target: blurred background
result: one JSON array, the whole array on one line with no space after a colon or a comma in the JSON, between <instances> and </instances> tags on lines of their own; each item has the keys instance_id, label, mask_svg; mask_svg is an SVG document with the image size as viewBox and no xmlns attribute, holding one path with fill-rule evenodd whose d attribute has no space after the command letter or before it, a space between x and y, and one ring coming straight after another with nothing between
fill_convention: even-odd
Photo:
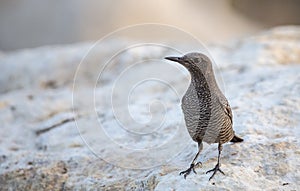
<instances>
[{"instance_id":1,"label":"blurred background","mask_svg":"<svg viewBox=\"0 0 300 191\"><path fill-rule=\"evenodd\" d=\"M242 36L246 36L270 27L280 25L291 25L300 24L300 0L294 0L195 0L165 0L161 1L157 0L127 0L121 1L99 0L0 0L0 51L12 51L18 49L31 48L45 45L74 43L82 41L90 41L97 40L107 34L119 28L134 24L149 22L159 23L173 25L191 33L202 41L212 43L222 43Z\"/></svg>"}]
</instances>

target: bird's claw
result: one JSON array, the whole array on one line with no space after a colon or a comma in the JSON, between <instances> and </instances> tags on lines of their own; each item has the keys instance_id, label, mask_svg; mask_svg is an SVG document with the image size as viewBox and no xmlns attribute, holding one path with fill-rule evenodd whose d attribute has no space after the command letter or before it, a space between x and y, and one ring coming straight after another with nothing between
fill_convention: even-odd
<instances>
[{"instance_id":1,"label":"bird's claw","mask_svg":"<svg viewBox=\"0 0 300 191\"><path fill-rule=\"evenodd\" d=\"M186 178L191 172L192 170L195 174L196 172L194 168L194 164L191 164L189 168L186 170L179 173L179 175L184 175L184 179L186 179Z\"/></svg>"},{"instance_id":2,"label":"bird's claw","mask_svg":"<svg viewBox=\"0 0 300 191\"><path fill-rule=\"evenodd\" d=\"M186 178L191 172L192 171L196 174L198 173L195 171L195 167L199 165L199 164L203 165L201 164L203 163L199 162L197 163L196 164L196 165L192 163L188 169L179 173L179 175L184 175L185 180Z\"/></svg>"},{"instance_id":3,"label":"bird's claw","mask_svg":"<svg viewBox=\"0 0 300 191\"><path fill-rule=\"evenodd\" d=\"M209 181L213 178L217 171L221 172L224 176L225 174L220 168L219 162L214 168L206 172L206 174L212 172L214 173L212 175L209 179Z\"/></svg>"}]
</instances>

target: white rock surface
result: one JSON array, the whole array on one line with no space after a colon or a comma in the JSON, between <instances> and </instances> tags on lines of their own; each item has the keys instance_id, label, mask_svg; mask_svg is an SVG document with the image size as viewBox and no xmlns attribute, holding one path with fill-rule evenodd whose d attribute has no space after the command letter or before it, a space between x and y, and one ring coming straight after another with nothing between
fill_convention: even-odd
<instances>
[{"instance_id":1,"label":"white rock surface","mask_svg":"<svg viewBox=\"0 0 300 191\"><path fill-rule=\"evenodd\" d=\"M196 168L197 174L192 174L185 179L177 174L188 167L197 149L185 130L180 104L180 99L188 84L189 74L182 68L161 59L174 53L161 48L147 47L128 50L112 59L99 77L100 71L115 52L126 43L113 41L106 45L105 49L95 48L93 53L81 62L91 44L80 44L67 47L46 47L0 55L0 74L0 184L2 190L185 190L298 190L300 183L300 47L300 27L279 27L248 38L240 40L226 47L210 46L210 51L218 67L216 71L222 88L230 102L234 113L234 130L245 139L243 143L224 145L221 161L223 170L227 175L217 174L211 182L206 171L214 167L217 155L217 145L206 145L199 160L203 163L202 168ZM74 75L80 62L82 63L77 73L74 86ZM142 59L146 60L145 65L138 63Z\"/></svg>"}]
</instances>

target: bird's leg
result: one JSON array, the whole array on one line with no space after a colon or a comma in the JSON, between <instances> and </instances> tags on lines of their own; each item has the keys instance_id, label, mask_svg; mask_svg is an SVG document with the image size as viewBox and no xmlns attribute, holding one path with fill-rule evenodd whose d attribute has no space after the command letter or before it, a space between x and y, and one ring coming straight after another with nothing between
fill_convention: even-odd
<instances>
[{"instance_id":1,"label":"bird's leg","mask_svg":"<svg viewBox=\"0 0 300 191\"><path fill-rule=\"evenodd\" d=\"M200 151L198 151L193 161L190 165L190 166L187 170L180 172L179 176L180 175L182 175L183 173L185 180L186 178L186 176L190 174L191 170L192 171L196 174L197 174L195 170L195 166L197 166L198 164L198 163L195 165L195 159L198 158L199 152Z\"/></svg>"},{"instance_id":2,"label":"bird's leg","mask_svg":"<svg viewBox=\"0 0 300 191\"><path fill-rule=\"evenodd\" d=\"M220 168L220 157L222 149L222 146L219 142L218 149L219 152L218 157L218 161L215 167L212 169L206 172L206 174L210 172L213 172L212 176L208 179L211 180L213 178L217 171L218 171L225 175L225 174Z\"/></svg>"},{"instance_id":3,"label":"bird's leg","mask_svg":"<svg viewBox=\"0 0 300 191\"><path fill-rule=\"evenodd\" d=\"M186 176L190 174L191 170L192 171L196 174L197 174L194 168L200 164L203 165L201 164L203 163L199 162L195 164L195 162L197 159L199 155L202 150L203 146L202 142L200 143L198 143L198 151L191 164L190 163L190 167L186 170L179 173L181 174L178 175L182 175L183 173L185 180L186 178Z\"/></svg>"}]
</instances>

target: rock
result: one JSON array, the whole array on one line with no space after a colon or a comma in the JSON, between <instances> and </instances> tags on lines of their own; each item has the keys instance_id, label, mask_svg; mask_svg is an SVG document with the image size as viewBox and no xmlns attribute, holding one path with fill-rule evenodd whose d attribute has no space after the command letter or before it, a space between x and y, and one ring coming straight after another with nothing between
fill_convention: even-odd
<instances>
[{"instance_id":1,"label":"rock","mask_svg":"<svg viewBox=\"0 0 300 191\"><path fill-rule=\"evenodd\" d=\"M222 169L226 175L218 174L209 182L206 172L216 164L217 145L205 145L199 160L203 163L202 167L196 169L197 174L192 174L185 179L177 174L187 168L197 150L196 145L189 136L185 128L180 106L180 100L187 87L189 74L181 67L162 60L164 56L179 54L161 46L130 47L117 55L113 55L128 45L126 41L116 40L105 42L104 46L97 46L91 51L87 53L90 43L72 45L64 47L45 47L6 54L1 54L0 97L0 180L1 190L195 190L297 190L300 180L300 174L297 170L300 163L300 96L300 60L299 56L300 28L295 26L275 28L252 37L241 39L227 46L210 45L210 52L216 62L215 69L221 88L225 93L233 109L235 131L246 140L239 144L225 144L221 157Z\"/></svg>"},{"instance_id":2,"label":"rock","mask_svg":"<svg viewBox=\"0 0 300 191\"><path fill-rule=\"evenodd\" d=\"M17 190L65 190L65 183L68 178L67 170L66 165L63 161L60 161L53 165L42 164L42 166L25 168L26 169L18 169L14 171L5 173L1 175L0 179L1 185L1 190L12 190L10 189ZM33 166L29 161L27 166Z\"/></svg>"}]
</instances>

